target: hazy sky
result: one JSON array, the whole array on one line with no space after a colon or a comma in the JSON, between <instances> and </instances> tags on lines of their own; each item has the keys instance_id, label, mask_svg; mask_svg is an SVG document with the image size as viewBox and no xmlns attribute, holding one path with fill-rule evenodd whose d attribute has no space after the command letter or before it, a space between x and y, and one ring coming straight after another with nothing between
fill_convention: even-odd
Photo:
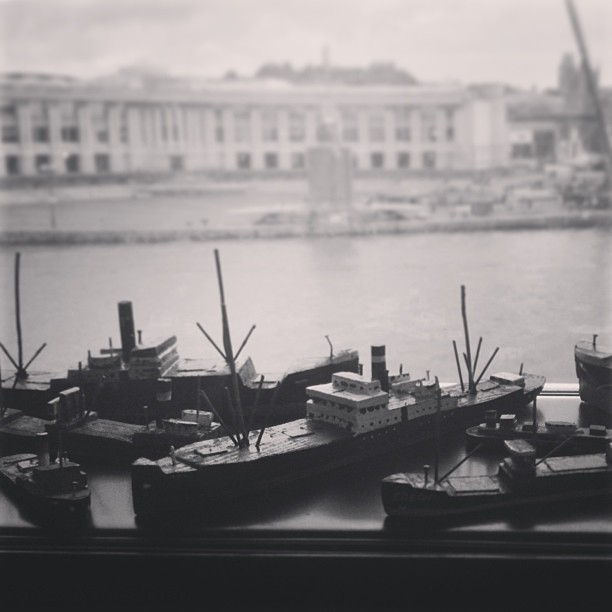
<instances>
[{"instance_id":1,"label":"hazy sky","mask_svg":"<svg viewBox=\"0 0 612 612\"><path fill-rule=\"evenodd\" d=\"M320 63L324 46L329 48L332 62L341 65L364 65L377 60L391 60L424 81L502 81L522 86L554 86L561 55L568 50L576 54L576 46L563 0L0 0L0 71L54 72L84 77L108 74L127 65L142 64L159 67L175 74L217 77L230 68L249 76L264 62L289 61L298 66ZM594 66L600 67L603 83L612 85L612 0L575 0Z\"/></svg>"}]
</instances>

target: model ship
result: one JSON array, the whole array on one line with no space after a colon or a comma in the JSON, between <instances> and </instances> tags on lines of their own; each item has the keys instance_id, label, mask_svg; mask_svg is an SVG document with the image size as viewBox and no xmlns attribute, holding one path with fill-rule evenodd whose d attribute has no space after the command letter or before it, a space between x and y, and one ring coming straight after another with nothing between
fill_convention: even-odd
<instances>
[{"instance_id":1,"label":"model ship","mask_svg":"<svg viewBox=\"0 0 612 612\"><path fill-rule=\"evenodd\" d=\"M225 361L180 358L176 335L145 341L141 330L136 331L132 303L124 300L118 304L121 346L115 347L110 337L107 347L94 354L89 350L86 362L69 369L65 375L28 372L30 365L46 345L42 345L27 364L23 365L19 300L19 258L17 253L15 277L16 310L19 354L15 360L4 346L0 344L16 371L5 378L1 377L5 404L12 409L19 409L30 416L50 420L48 404L63 390L77 386L82 389L90 404L87 409L96 411L99 417L125 423L146 424L147 416L159 417L157 397L160 384L170 383L170 400L164 402L165 413L161 417L181 419L183 411L196 409L201 391L205 392L221 413L227 415L225 388L231 384L232 373ZM268 422L278 423L304 416L305 390L307 386L329 381L332 373L339 371L359 371L359 354L353 350L335 351L328 337L330 355L303 359L289 367L284 373L268 375L258 373L251 358L239 361L240 349L235 356L236 382L245 413L249 419L255 405L259 405L258 414L252 415L254 424L258 424L262 414L267 414ZM275 399L275 410L268 412L261 411L262 406L269 406ZM201 331L208 337L204 329L198 324Z\"/></svg>"},{"instance_id":2,"label":"model ship","mask_svg":"<svg viewBox=\"0 0 612 612\"><path fill-rule=\"evenodd\" d=\"M502 414L498 420L496 411L486 412L484 423L466 429L466 444L468 451L481 444L491 448L502 448L505 440L524 439L534 446L537 452L547 453L553 451L557 454L569 455L574 454L584 454L604 451L612 440L612 430L602 425L593 424L589 427L579 427L576 423L564 421L547 421L542 425L538 425L535 421L519 423L515 415L511 414Z\"/></svg>"},{"instance_id":3,"label":"model ship","mask_svg":"<svg viewBox=\"0 0 612 612\"><path fill-rule=\"evenodd\" d=\"M61 422L62 445L64 449L74 458L102 463L129 464L140 456L158 458L167 455L171 447L178 448L187 444L217 436L222 432L219 422L213 422L213 412L185 410L181 419L158 418L144 425L125 423L97 417L96 413L85 409L84 393L78 386L61 392L48 403L47 412L51 415L56 413L58 404L70 397L71 407L70 417ZM34 451L37 447L38 435L46 431L49 435L50 454L53 459L59 453L60 427L55 420L33 417L8 408L6 412L0 419L0 452ZM161 386L158 401L162 405L166 390Z\"/></svg>"},{"instance_id":4,"label":"model ship","mask_svg":"<svg viewBox=\"0 0 612 612\"><path fill-rule=\"evenodd\" d=\"M42 343L29 360L25 363L23 349L23 337L21 321L20 276L20 252L15 253L14 276L15 319L17 335L17 352L15 356L0 342L0 348L14 368L14 372L5 377L0 370L0 392L2 396L2 402L0 412L4 413L9 405L12 409L18 409L26 406L32 409L35 413L53 397L50 381L58 375L50 372L31 371L30 367L46 346L46 343ZM34 416L43 416L39 414Z\"/></svg>"},{"instance_id":5,"label":"model ship","mask_svg":"<svg viewBox=\"0 0 612 612\"><path fill-rule=\"evenodd\" d=\"M193 506L235 498L361 461L432 437L434 420L438 419L440 431L451 431L481 419L486 409L506 410L518 409L532 401L544 386L544 377L532 375L509 375L493 376L484 383L474 379L469 367L470 388L466 390L458 386L442 390L438 382L427 378L412 380L408 373L389 378L386 368L384 347L372 347L372 379L350 372L334 373L330 383L308 387L306 418L254 432L247 427L241 412L238 393L229 397L234 417L232 425L223 424L229 436L186 446L157 461L140 458L132 465L132 488L135 514L171 512L184 505ZM225 354L231 368L232 350L218 256L216 252L221 297Z\"/></svg>"},{"instance_id":6,"label":"model ship","mask_svg":"<svg viewBox=\"0 0 612 612\"><path fill-rule=\"evenodd\" d=\"M428 468L422 474L410 473L394 474L383 479L381 489L383 506L388 515L416 519L429 519L487 513L502 509L535 506L553 503L557 506L572 501L612 495L612 446L608 444L605 452L575 456L546 457L537 461L534 447L522 439L504 441L508 455L500 464L497 474L477 476L447 476L430 478Z\"/></svg>"},{"instance_id":7,"label":"model ship","mask_svg":"<svg viewBox=\"0 0 612 612\"><path fill-rule=\"evenodd\" d=\"M70 516L88 510L90 503L90 494L87 477L78 464L68 459L62 444L63 424L71 418L71 414L74 410L75 392L69 392L58 398L55 415L59 438L59 451L56 461L50 461L48 433L44 432L37 433L38 454L23 453L0 458L0 478L3 484L33 509L41 512L46 516Z\"/></svg>"},{"instance_id":8,"label":"model ship","mask_svg":"<svg viewBox=\"0 0 612 612\"><path fill-rule=\"evenodd\" d=\"M579 393L582 400L586 403L612 414L612 352L597 347L597 335L593 335L592 343L582 342L576 345L574 349L576 372L579 382Z\"/></svg>"}]
</instances>

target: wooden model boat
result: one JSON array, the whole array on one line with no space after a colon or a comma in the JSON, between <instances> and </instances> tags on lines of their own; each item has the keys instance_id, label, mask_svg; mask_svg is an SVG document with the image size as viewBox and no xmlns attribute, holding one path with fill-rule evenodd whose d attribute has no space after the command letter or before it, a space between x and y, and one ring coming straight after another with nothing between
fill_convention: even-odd
<instances>
[{"instance_id":1,"label":"wooden model boat","mask_svg":"<svg viewBox=\"0 0 612 612\"><path fill-rule=\"evenodd\" d=\"M90 491L87 484L87 477L78 464L66 459L51 463L41 462L38 456L33 454L18 454L0 458L0 476L3 483L12 487L17 495L37 508L45 512L76 513L86 511L90 504Z\"/></svg>"},{"instance_id":2,"label":"wooden model boat","mask_svg":"<svg viewBox=\"0 0 612 612\"><path fill-rule=\"evenodd\" d=\"M62 397L70 396L73 406L70 416L59 425L53 420L39 419L8 408L0 418L0 453L36 451L38 447L38 435L46 431L49 435L50 457L55 458L59 451L61 429L63 449L73 458L107 464L129 464L139 457L159 458L169 453L171 447L178 448L184 445L218 436L221 432L220 424L212 421L213 415L209 412L183 411L183 419L161 419L142 425L138 425L99 418L95 412L87 412L84 408L83 393L76 387L62 392L48 404L48 412L53 415Z\"/></svg>"},{"instance_id":3,"label":"wooden model boat","mask_svg":"<svg viewBox=\"0 0 612 612\"><path fill-rule=\"evenodd\" d=\"M383 479L381 490L383 505L387 515L412 519L428 519L488 513L499 510L547 504L561 505L572 501L612 495L612 448L609 443L605 452L575 456L546 457L537 462L534 448L524 439L504 441L509 456L500 463L497 474L478 476L445 476L439 479L430 477L427 469L423 474L409 473L394 474Z\"/></svg>"},{"instance_id":4,"label":"wooden model boat","mask_svg":"<svg viewBox=\"0 0 612 612\"><path fill-rule=\"evenodd\" d=\"M0 458L0 480L33 509L43 511L45 515L76 514L89 508L90 496L86 474L81 470L79 465L67 459L62 443L63 424L72 419L80 391L76 389L61 394L55 405L56 410L55 415L59 441L58 460L50 462L49 443L49 434L45 432L36 433L38 454L21 453Z\"/></svg>"},{"instance_id":5,"label":"wooden model boat","mask_svg":"<svg viewBox=\"0 0 612 612\"><path fill-rule=\"evenodd\" d=\"M504 440L524 439L534 446L537 452L547 453L553 450L555 454L565 455L604 452L607 446L612 440L612 430L602 425L592 425L588 427L578 427L576 423L561 421L546 421L543 426L533 422L518 423L514 414L501 415L498 421L496 412L486 413L484 423L466 429L466 444L468 451L482 443L491 448L503 448Z\"/></svg>"},{"instance_id":6,"label":"wooden model boat","mask_svg":"<svg viewBox=\"0 0 612 612\"><path fill-rule=\"evenodd\" d=\"M607 412L612 415L612 351L607 350L597 347L597 335L594 335L592 343L582 342L577 344L574 349L576 372L579 382L579 393L582 400L587 403Z\"/></svg>"}]
</instances>

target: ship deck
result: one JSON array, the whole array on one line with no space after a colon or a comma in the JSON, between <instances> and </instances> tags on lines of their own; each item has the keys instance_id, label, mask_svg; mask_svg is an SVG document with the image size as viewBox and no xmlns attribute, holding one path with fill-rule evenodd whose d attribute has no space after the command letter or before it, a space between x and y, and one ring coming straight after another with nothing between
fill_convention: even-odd
<instances>
[{"instance_id":1,"label":"ship deck","mask_svg":"<svg viewBox=\"0 0 612 612\"><path fill-rule=\"evenodd\" d=\"M183 447L176 452L177 463L196 469L203 466L226 465L230 463L247 463L274 456L324 445L340 439L353 437L349 433L329 425L305 419L301 419L290 423L267 428L264 433L259 449L255 446L259 433L256 429L249 435L250 447L239 449L226 437L199 442ZM173 464L169 457L157 461L164 472L169 473L177 471L177 466Z\"/></svg>"},{"instance_id":2,"label":"ship deck","mask_svg":"<svg viewBox=\"0 0 612 612\"><path fill-rule=\"evenodd\" d=\"M588 471L592 472L607 471L612 472L612 468L607 464L604 453L589 455L582 455L570 457L550 457L537 466L537 477L542 477Z\"/></svg>"},{"instance_id":3,"label":"ship deck","mask_svg":"<svg viewBox=\"0 0 612 612\"><path fill-rule=\"evenodd\" d=\"M45 426L53 422L51 421L25 415L20 411L11 409L7 409L7 413L0 423L0 434L34 437L38 434L45 431Z\"/></svg>"},{"instance_id":4,"label":"ship deck","mask_svg":"<svg viewBox=\"0 0 612 612\"><path fill-rule=\"evenodd\" d=\"M582 343L578 343L575 347L575 357L587 363L608 368L612 368L612 351L606 348L600 348L594 349L591 343L584 342Z\"/></svg>"},{"instance_id":5,"label":"ship deck","mask_svg":"<svg viewBox=\"0 0 612 612\"><path fill-rule=\"evenodd\" d=\"M541 389L544 385L546 381L545 376L524 373L525 385L524 387L508 384L499 383L488 380L480 382L477 387L478 393L474 397L462 391L460 385L446 387L446 391L459 397L459 406L466 406L473 405L478 403L507 395L520 393L526 395L530 394L537 389Z\"/></svg>"},{"instance_id":6,"label":"ship deck","mask_svg":"<svg viewBox=\"0 0 612 612\"><path fill-rule=\"evenodd\" d=\"M15 372L3 369L1 382L3 390L10 391L14 389L21 391L44 392L48 391L52 380L65 378L67 372L45 371L28 371L28 377L24 379L20 379L15 382Z\"/></svg>"},{"instance_id":7,"label":"ship deck","mask_svg":"<svg viewBox=\"0 0 612 612\"><path fill-rule=\"evenodd\" d=\"M97 418L92 420L87 421L79 425L72 427L68 430L70 434L81 434L95 437L110 438L126 442L130 442L134 433L140 433L146 431L146 426L123 423L106 419Z\"/></svg>"}]
</instances>

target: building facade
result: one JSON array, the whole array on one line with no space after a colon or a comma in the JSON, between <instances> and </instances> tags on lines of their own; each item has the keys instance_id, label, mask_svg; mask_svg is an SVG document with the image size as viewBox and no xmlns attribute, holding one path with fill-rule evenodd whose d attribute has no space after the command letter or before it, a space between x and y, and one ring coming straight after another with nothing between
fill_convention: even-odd
<instances>
[{"instance_id":1,"label":"building facade","mask_svg":"<svg viewBox=\"0 0 612 612\"><path fill-rule=\"evenodd\" d=\"M309 150L333 139L352 152L355 172L465 171L501 167L508 165L509 147L505 102L502 92L475 93L461 86L367 86L299 85L261 80L201 82L173 79L145 80L132 77L87 81L41 75L5 75L0 82L0 116L3 160L0 169L0 177L52 175L98 175L219 171L231 173L305 172Z\"/></svg>"}]
</instances>

